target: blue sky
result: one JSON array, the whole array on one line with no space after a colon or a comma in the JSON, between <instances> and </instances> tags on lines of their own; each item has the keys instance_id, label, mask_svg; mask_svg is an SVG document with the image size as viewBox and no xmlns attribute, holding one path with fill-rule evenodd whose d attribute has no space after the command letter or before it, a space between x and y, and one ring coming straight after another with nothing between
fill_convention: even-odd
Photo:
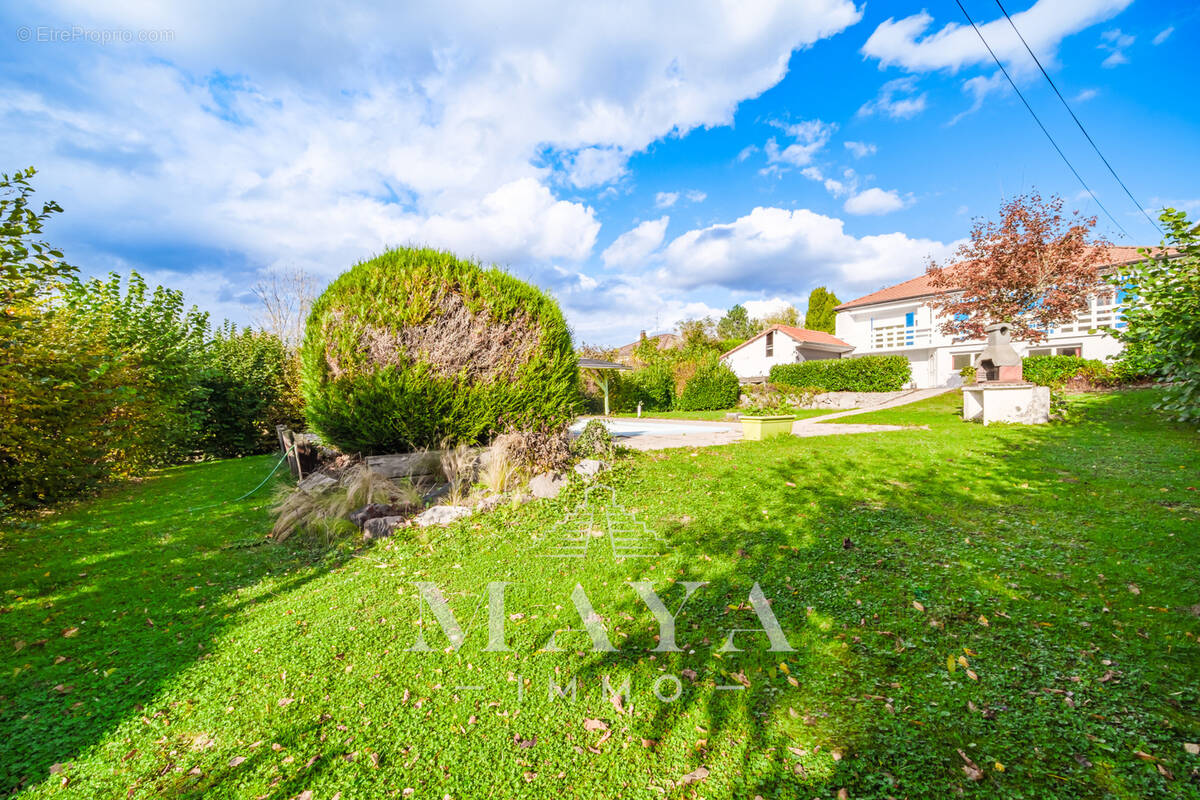
<instances>
[{"instance_id":1,"label":"blue sky","mask_svg":"<svg viewBox=\"0 0 1200 800\"><path fill-rule=\"evenodd\" d=\"M555 294L581 342L612 345L744 302L757 313L791 302L803 308L810 289L826 284L845 300L920 273L927 259L948 256L975 216L994 214L1003 199L1031 189L1063 195L1070 209L1101 216L1098 229L1116 244L1154 244L1158 235L1107 172L1052 93L992 0L963 0L1035 109L1128 237L1105 217L1054 153L951 0L926 6L837 0L749 3L593 4L523 3L519 9L475 2L368 6L211 1L201 4L80 3L9 4L0 13L8 41L0 51L0 140L9 171L34 164L41 193L65 206L48 233L87 274L136 269L220 317L246 322L254 315L249 288L267 270L299 267L327 279L392 244L427 243L502 266ZM1013 0L1008 11L1133 194L1147 210L1169 205L1200 214L1200 112L1190 100L1200 13L1192 3L1137 0Z\"/></svg>"}]
</instances>

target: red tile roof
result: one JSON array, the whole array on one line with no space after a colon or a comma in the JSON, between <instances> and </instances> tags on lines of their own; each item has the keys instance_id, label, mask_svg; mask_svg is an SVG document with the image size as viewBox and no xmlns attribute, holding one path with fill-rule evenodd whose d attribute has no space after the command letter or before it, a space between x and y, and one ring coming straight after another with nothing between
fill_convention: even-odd
<instances>
[{"instance_id":1,"label":"red tile roof","mask_svg":"<svg viewBox=\"0 0 1200 800\"><path fill-rule=\"evenodd\" d=\"M933 287L928 274L924 274L892 286L887 287L837 306L835 310L839 310L888 302L929 296L939 293L939 290ZM1138 261L1142 258L1138 253L1138 248L1130 246L1116 246L1107 248L1107 255L1104 266L1115 266Z\"/></svg>"},{"instance_id":2,"label":"red tile roof","mask_svg":"<svg viewBox=\"0 0 1200 800\"><path fill-rule=\"evenodd\" d=\"M813 330L791 326L776 324L767 328L723 354L722 357L726 356L757 340L770 331L780 331L798 342L819 345L829 347L843 348L847 351L855 349L851 345L826 332Z\"/></svg>"}]
</instances>

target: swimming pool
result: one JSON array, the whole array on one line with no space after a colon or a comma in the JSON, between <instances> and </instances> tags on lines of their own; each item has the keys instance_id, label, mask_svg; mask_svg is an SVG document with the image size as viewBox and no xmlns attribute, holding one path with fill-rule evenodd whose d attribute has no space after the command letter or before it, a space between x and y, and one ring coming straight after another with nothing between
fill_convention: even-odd
<instances>
[{"instance_id":1,"label":"swimming pool","mask_svg":"<svg viewBox=\"0 0 1200 800\"><path fill-rule=\"evenodd\" d=\"M630 437L642 435L668 435L709 434L723 432L736 432L736 428L714 424L685 424L635 419L611 419L602 421L614 437ZM579 420L570 426L570 431L578 435L589 420Z\"/></svg>"}]
</instances>

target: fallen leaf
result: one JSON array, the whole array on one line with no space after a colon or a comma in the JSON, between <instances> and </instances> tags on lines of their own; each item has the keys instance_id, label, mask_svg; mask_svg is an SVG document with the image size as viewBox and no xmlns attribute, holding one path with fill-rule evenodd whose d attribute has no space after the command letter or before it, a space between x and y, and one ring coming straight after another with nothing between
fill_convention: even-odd
<instances>
[{"instance_id":1,"label":"fallen leaf","mask_svg":"<svg viewBox=\"0 0 1200 800\"><path fill-rule=\"evenodd\" d=\"M966 673L969 678L973 680L978 680L978 674L974 671L970 669L966 669Z\"/></svg>"},{"instance_id":2,"label":"fallen leaf","mask_svg":"<svg viewBox=\"0 0 1200 800\"><path fill-rule=\"evenodd\" d=\"M978 621L981 625L986 627L989 626L989 622L986 616L980 615Z\"/></svg>"},{"instance_id":3,"label":"fallen leaf","mask_svg":"<svg viewBox=\"0 0 1200 800\"><path fill-rule=\"evenodd\" d=\"M529 739L524 739L518 734L514 734L514 742L519 748L526 749L533 747L537 741L537 737L535 735Z\"/></svg>"},{"instance_id":4,"label":"fallen leaf","mask_svg":"<svg viewBox=\"0 0 1200 800\"><path fill-rule=\"evenodd\" d=\"M623 706L623 698L621 694L615 692L609 695L609 700L611 704L617 712L619 714L627 714L630 712Z\"/></svg>"},{"instance_id":5,"label":"fallen leaf","mask_svg":"<svg viewBox=\"0 0 1200 800\"><path fill-rule=\"evenodd\" d=\"M653 749L657 745L657 741L645 738L642 738L641 741L642 746L647 749Z\"/></svg>"},{"instance_id":6,"label":"fallen leaf","mask_svg":"<svg viewBox=\"0 0 1200 800\"><path fill-rule=\"evenodd\" d=\"M1005 766L999 762L995 762L994 767L997 772L1005 772Z\"/></svg>"},{"instance_id":7,"label":"fallen leaf","mask_svg":"<svg viewBox=\"0 0 1200 800\"><path fill-rule=\"evenodd\" d=\"M601 720L595 719L584 719L584 728L588 731L607 730L608 728L607 724Z\"/></svg>"},{"instance_id":8,"label":"fallen leaf","mask_svg":"<svg viewBox=\"0 0 1200 800\"><path fill-rule=\"evenodd\" d=\"M284 707L294 702L295 702L294 698L287 697L279 700L277 705L280 707Z\"/></svg>"},{"instance_id":9,"label":"fallen leaf","mask_svg":"<svg viewBox=\"0 0 1200 800\"><path fill-rule=\"evenodd\" d=\"M71 638L77 635L79 631L79 627L71 627L63 631L61 635L65 638Z\"/></svg>"},{"instance_id":10,"label":"fallen leaf","mask_svg":"<svg viewBox=\"0 0 1200 800\"><path fill-rule=\"evenodd\" d=\"M1129 583L1127 586L1128 591L1135 595L1140 595L1141 591L1137 584L1133 583Z\"/></svg>"},{"instance_id":11,"label":"fallen leaf","mask_svg":"<svg viewBox=\"0 0 1200 800\"><path fill-rule=\"evenodd\" d=\"M1184 747L1185 751L1192 755L1200 755L1200 744L1194 743L1184 743Z\"/></svg>"},{"instance_id":12,"label":"fallen leaf","mask_svg":"<svg viewBox=\"0 0 1200 800\"><path fill-rule=\"evenodd\" d=\"M912 604L915 609L921 612L925 611L924 605L918 601L914 600Z\"/></svg>"},{"instance_id":13,"label":"fallen leaf","mask_svg":"<svg viewBox=\"0 0 1200 800\"><path fill-rule=\"evenodd\" d=\"M1134 755L1143 760L1154 762L1159 760L1152 755L1140 750L1134 751Z\"/></svg>"},{"instance_id":14,"label":"fallen leaf","mask_svg":"<svg viewBox=\"0 0 1200 800\"><path fill-rule=\"evenodd\" d=\"M709 770L702 766L692 772L685 775L678 780L677 785L681 786L701 781L707 778L709 774Z\"/></svg>"},{"instance_id":15,"label":"fallen leaf","mask_svg":"<svg viewBox=\"0 0 1200 800\"><path fill-rule=\"evenodd\" d=\"M695 671L689 668L685 668L681 670L681 674L690 681L694 683L697 679L698 675Z\"/></svg>"},{"instance_id":16,"label":"fallen leaf","mask_svg":"<svg viewBox=\"0 0 1200 800\"><path fill-rule=\"evenodd\" d=\"M235 767L239 765L244 762L246 758L242 756L237 756L230 759L228 763L230 767Z\"/></svg>"},{"instance_id":17,"label":"fallen leaf","mask_svg":"<svg viewBox=\"0 0 1200 800\"><path fill-rule=\"evenodd\" d=\"M839 788L837 796L838 800L849 800L849 795L847 790L843 787L844 788Z\"/></svg>"},{"instance_id":18,"label":"fallen leaf","mask_svg":"<svg viewBox=\"0 0 1200 800\"><path fill-rule=\"evenodd\" d=\"M799 687L799 681L794 677L788 674L787 679L788 683L794 687Z\"/></svg>"},{"instance_id":19,"label":"fallen leaf","mask_svg":"<svg viewBox=\"0 0 1200 800\"><path fill-rule=\"evenodd\" d=\"M964 762L963 770L967 778L972 781L978 781L982 779L984 775L983 770L978 767L967 755L962 749L956 750Z\"/></svg>"}]
</instances>

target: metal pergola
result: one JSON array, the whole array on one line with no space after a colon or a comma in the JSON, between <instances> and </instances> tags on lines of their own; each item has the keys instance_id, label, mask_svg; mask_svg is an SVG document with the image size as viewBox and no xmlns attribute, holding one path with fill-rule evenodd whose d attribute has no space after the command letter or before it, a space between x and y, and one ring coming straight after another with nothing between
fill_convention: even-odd
<instances>
[{"instance_id":1,"label":"metal pergola","mask_svg":"<svg viewBox=\"0 0 1200 800\"><path fill-rule=\"evenodd\" d=\"M606 372L616 370L631 370L629 366L594 358L578 358L580 370L590 371L597 383L602 389L604 396L604 415L609 416L609 378Z\"/></svg>"}]
</instances>

